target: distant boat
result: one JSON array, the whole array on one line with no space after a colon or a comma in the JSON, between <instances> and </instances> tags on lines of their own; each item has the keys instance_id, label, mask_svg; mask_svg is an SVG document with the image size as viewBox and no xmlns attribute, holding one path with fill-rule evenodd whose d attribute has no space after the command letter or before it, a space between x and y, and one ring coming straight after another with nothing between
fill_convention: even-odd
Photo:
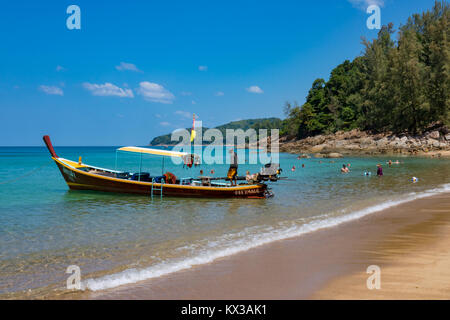
<instances>
[{"instance_id":1,"label":"distant boat","mask_svg":"<svg viewBox=\"0 0 450 320\"><path fill-rule=\"evenodd\" d=\"M59 169L69 188L73 190L92 190L108 192L140 194L150 196L192 197L207 198L266 198L273 195L264 181L275 181L279 178L276 173L258 175L260 179L253 183L248 183L244 176L237 179L246 181L234 187L224 178L201 177L195 178L183 178L179 179L169 172L160 176L152 176L148 173L142 172L132 173L102 168L82 163L81 158L78 162L58 157L55 152L49 136L45 135L43 139L52 157ZM135 147L121 147L118 151L155 155L165 157L181 157L185 161L194 160L198 155L165 150Z\"/></svg>"}]
</instances>

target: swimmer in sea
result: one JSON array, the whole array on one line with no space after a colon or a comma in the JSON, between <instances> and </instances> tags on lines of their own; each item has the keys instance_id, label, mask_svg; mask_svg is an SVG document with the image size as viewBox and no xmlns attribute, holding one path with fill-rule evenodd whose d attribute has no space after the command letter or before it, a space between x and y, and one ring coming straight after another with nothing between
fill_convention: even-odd
<instances>
[{"instance_id":1,"label":"swimmer in sea","mask_svg":"<svg viewBox=\"0 0 450 320\"><path fill-rule=\"evenodd\" d=\"M295 165L294 165L291 170L293 173L296 169Z\"/></svg>"},{"instance_id":2,"label":"swimmer in sea","mask_svg":"<svg viewBox=\"0 0 450 320\"><path fill-rule=\"evenodd\" d=\"M343 167L341 169L341 173L348 173L349 171L348 167L344 164L343 163Z\"/></svg>"},{"instance_id":3,"label":"swimmer in sea","mask_svg":"<svg viewBox=\"0 0 450 320\"><path fill-rule=\"evenodd\" d=\"M379 177L383 176L383 172L381 164L377 164L377 176Z\"/></svg>"}]
</instances>

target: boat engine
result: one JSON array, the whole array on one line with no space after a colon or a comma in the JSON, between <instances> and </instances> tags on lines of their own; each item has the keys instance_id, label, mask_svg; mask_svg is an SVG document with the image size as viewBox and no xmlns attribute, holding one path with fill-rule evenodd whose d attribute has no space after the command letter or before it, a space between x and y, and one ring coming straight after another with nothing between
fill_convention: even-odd
<instances>
[{"instance_id":1,"label":"boat engine","mask_svg":"<svg viewBox=\"0 0 450 320\"><path fill-rule=\"evenodd\" d=\"M282 170L279 164L269 163L264 165L264 167L262 167L260 171L259 176L260 181L271 181L275 182L279 180L279 175L282 171Z\"/></svg>"}]
</instances>

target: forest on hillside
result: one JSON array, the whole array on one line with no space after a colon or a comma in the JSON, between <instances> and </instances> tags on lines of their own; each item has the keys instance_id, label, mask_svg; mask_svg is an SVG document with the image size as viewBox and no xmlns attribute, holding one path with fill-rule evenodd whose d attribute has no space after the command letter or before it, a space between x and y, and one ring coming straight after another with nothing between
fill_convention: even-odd
<instances>
[{"instance_id":1,"label":"forest on hillside","mask_svg":"<svg viewBox=\"0 0 450 320\"><path fill-rule=\"evenodd\" d=\"M254 129L258 138L259 129L268 129L267 134L270 135L271 133L271 129L279 129L283 124L283 120L273 117L271 118L250 119L244 120L238 120L230 122L226 124L215 127L217 129L221 132L224 139L222 143L225 144L226 134L226 129L232 129L234 130L241 129L245 131L249 129ZM171 134L166 134L154 138L150 143L150 145L173 145L178 143L178 141L171 141ZM204 135L204 132L210 128L202 127L202 135ZM209 143L207 141L203 141L204 145ZM246 136L246 140L248 143L249 138ZM186 128L189 132L192 128ZM195 130L199 130L198 128Z\"/></svg>"},{"instance_id":2,"label":"forest on hillside","mask_svg":"<svg viewBox=\"0 0 450 320\"><path fill-rule=\"evenodd\" d=\"M411 16L406 23L395 30L392 23L382 27L376 39L369 41L363 38L364 52L352 61L345 61L332 70L328 81L319 78L314 81L303 105L287 102L284 111L287 117L283 123L281 134L299 138L357 128L374 132L386 132L418 134L433 125L450 125L450 74L449 45L450 37L449 28L450 8L446 1L436 1L433 7L425 12Z\"/></svg>"}]
</instances>

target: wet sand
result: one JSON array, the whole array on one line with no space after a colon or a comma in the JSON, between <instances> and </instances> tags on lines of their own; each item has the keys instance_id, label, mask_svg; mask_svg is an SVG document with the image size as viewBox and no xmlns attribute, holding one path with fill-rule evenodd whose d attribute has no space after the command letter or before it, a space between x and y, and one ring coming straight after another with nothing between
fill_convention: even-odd
<instances>
[{"instance_id":1,"label":"wet sand","mask_svg":"<svg viewBox=\"0 0 450 320\"><path fill-rule=\"evenodd\" d=\"M380 299L414 299L421 298L450 299L450 192L405 203L332 228L324 229L298 237L279 241L253 249L203 265L157 278L106 290L65 296L65 298L98 299ZM366 281L369 276L366 272L368 265L378 265L381 269L381 290L367 290Z\"/></svg>"}]
</instances>

